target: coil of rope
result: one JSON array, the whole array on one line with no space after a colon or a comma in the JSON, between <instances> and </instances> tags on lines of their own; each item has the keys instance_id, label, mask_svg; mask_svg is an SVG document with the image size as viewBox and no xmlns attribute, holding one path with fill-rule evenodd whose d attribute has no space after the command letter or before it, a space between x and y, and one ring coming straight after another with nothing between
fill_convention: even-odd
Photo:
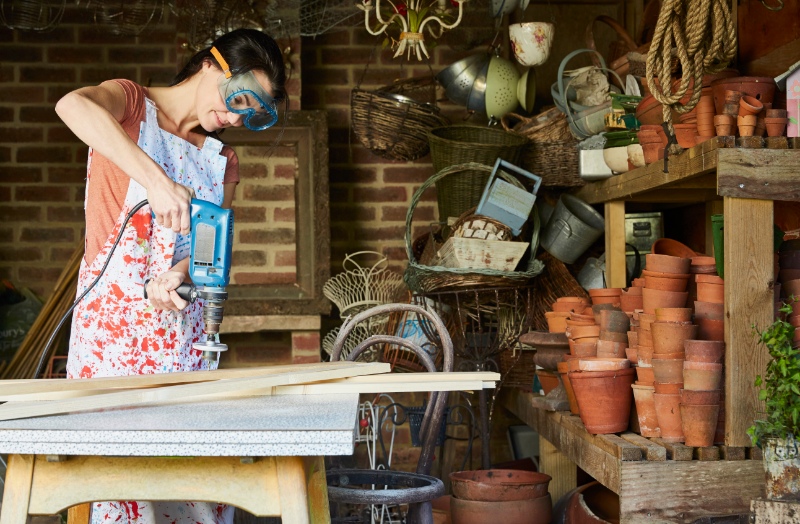
<instances>
[{"instance_id":1,"label":"coil of rope","mask_svg":"<svg viewBox=\"0 0 800 524\"><path fill-rule=\"evenodd\" d=\"M729 5L730 0L663 0L646 63L646 77L649 88L655 99L661 103L670 143L680 151L674 140L674 130L672 122L672 111L682 114L691 111L696 105L701 95L702 88L693 88L687 103L680 102L692 86L702 86L703 74L713 74L725 69L735 55L737 46L735 28ZM673 53L678 57L683 76L676 88L671 79ZM657 85L656 77L662 79Z\"/></svg>"}]
</instances>

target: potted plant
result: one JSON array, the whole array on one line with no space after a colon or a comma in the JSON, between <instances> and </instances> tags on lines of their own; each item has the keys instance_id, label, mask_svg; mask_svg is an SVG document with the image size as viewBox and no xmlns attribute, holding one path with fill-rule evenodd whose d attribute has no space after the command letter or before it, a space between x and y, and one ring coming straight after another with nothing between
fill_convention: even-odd
<instances>
[{"instance_id":1,"label":"potted plant","mask_svg":"<svg viewBox=\"0 0 800 524\"><path fill-rule=\"evenodd\" d=\"M762 332L754 328L760 343L766 346L770 355L764 376L758 375L754 385L759 388L759 399L765 403L765 417L756 421L748 430L752 442L763 449L763 459L766 477L766 497L771 500L800 500L800 475L796 475L800 467L800 459L796 437L800 435L800 349L795 347L793 342L795 327L783 319L793 312L790 304L783 304L778 318Z\"/></svg>"}]
</instances>

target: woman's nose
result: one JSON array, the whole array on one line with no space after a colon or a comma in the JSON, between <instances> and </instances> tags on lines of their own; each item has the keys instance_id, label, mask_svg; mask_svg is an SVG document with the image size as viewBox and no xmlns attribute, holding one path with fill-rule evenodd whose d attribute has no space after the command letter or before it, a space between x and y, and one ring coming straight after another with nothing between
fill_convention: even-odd
<instances>
[{"instance_id":1,"label":"woman's nose","mask_svg":"<svg viewBox=\"0 0 800 524\"><path fill-rule=\"evenodd\" d=\"M236 113L232 112L228 112L228 119L230 123L233 127L239 127L243 125L243 115Z\"/></svg>"}]
</instances>

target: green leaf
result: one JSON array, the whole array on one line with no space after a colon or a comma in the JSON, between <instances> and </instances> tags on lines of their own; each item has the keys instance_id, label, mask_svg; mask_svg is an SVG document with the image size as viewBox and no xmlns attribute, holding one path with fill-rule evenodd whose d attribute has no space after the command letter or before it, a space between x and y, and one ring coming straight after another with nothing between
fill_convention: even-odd
<instances>
[{"instance_id":1,"label":"green leaf","mask_svg":"<svg viewBox=\"0 0 800 524\"><path fill-rule=\"evenodd\" d=\"M765 401L767 398L767 391L765 390L760 390L759 393L759 400L761 401Z\"/></svg>"}]
</instances>

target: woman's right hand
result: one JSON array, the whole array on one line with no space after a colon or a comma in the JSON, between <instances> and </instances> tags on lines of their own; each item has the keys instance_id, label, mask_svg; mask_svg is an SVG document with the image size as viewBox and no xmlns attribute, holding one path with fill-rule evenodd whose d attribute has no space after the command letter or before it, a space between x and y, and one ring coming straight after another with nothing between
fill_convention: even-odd
<instances>
[{"instance_id":1,"label":"woman's right hand","mask_svg":"<svg viewBox=\"0 0 800 524\"><path fill-rule=\"evenodd\" d=\"M165 175L147 189L148 202L158 224L171 229L177 233L185 235L190 232L191 200L195 194L193 189L176 183Z\"/></svg>"}]
</instances>

